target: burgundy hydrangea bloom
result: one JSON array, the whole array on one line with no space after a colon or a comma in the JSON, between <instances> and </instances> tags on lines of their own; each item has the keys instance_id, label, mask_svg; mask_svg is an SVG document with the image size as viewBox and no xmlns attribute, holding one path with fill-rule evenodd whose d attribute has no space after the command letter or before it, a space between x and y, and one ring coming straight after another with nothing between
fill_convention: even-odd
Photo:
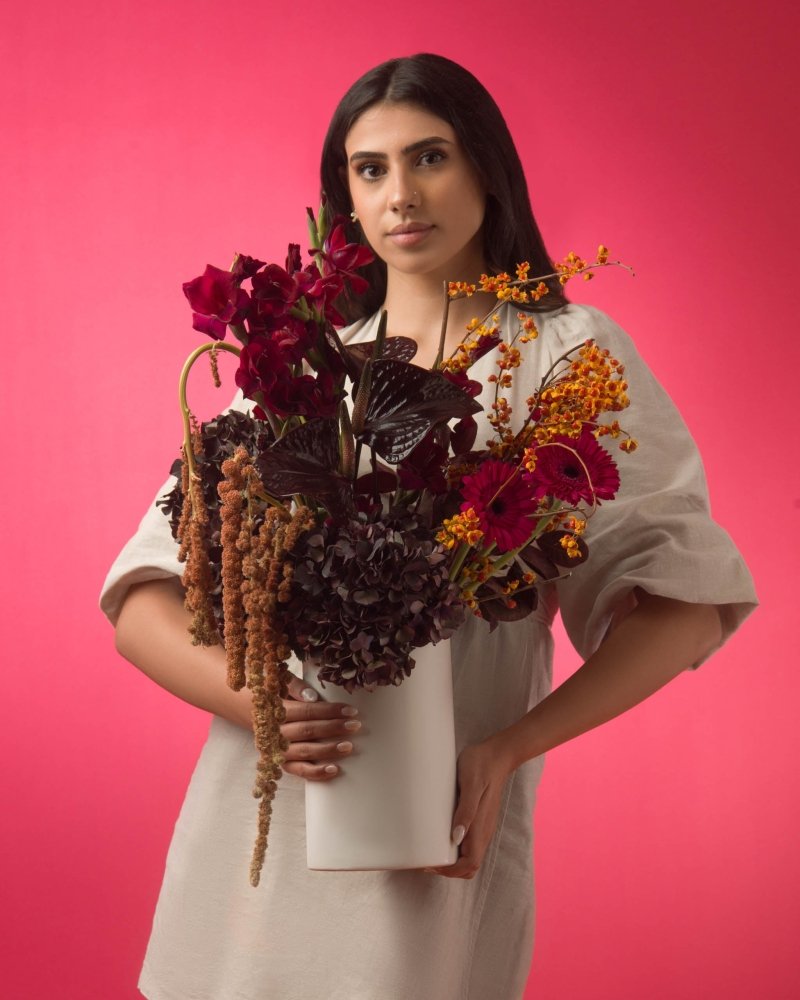
<instances>
[{"instance_id":1,"label":"burgundy hydrangea bloom","mask_svg":"<svg viewBox=\"0 0 800 1000\"><path fill-rule=\"evenodd\" d=\"M193 328L218 340L224 339L227 325L233 322L240 322L247 309L249 298L246 292L239 287L236 276L229 271L222 270L211 265L207 265L203 274L189 282L184 283L182 287L193 311Z\"/></svg>"},{"instance_id":2,"label":"burgundy hydrangea bloom","mask_svg":"<svg viewBox=\"0 0 800 1000\"><path fill-rule=\"evenodd\" d=\"M589 427L585 425L578 439L559 435L550 443L536 447L536 464L533 473L526 473L525 478L533 490L536 497L551 496L576 506L580 501L592 503L614 498L619 488L620 480L616 465L607 451L598 443Z\"/></svg>"},{"instance_id":3,"label":"burgundy hydrangea bloom","mask_svg":"<svg viewBox=\"0 0 800 1000\"><path fill-rule=\"evenodd\" d=\"M362 294L369 286L367 280L355 273L355 269L365 266L374 260L374 255L369 248L361 244L346 242L345 225L344 220L336 219L325 241L320 252L326 265L325 274L335 273L347 280L354 294Z\"/></svg>"},{"instance_id":4,"label":"burgundy hydrangea bloom","mask_svg":"<svg viewBox=\"0 0 800 1000\"><path fill-rule=\"evenodd\" d=\"M464 498L461 510L473 508L477 515L487 543L495 543L497 551L502 553L521 546L529 539L534 527L530 515L536 510L536 503L531 488L513 464L494 459L483 463L476 473L464 477L461 491Z\"/></svg>"}]
</instances>

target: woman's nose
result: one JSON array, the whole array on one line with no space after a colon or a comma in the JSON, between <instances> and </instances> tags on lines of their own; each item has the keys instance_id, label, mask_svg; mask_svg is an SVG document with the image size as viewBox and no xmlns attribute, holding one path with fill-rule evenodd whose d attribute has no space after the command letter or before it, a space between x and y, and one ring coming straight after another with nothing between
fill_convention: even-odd
<instances>
[{"instance_id":1,"label":"woman's nose","mask_svg":"<svg viewBox=\"0 0 800 1000\"><path fill-rule=\"evenodd\" d=\"M389 195L390 208L397 213L419 206L419 194L414 188L410 177L403 171L398 171L394 176Z\"/></svg>"}]
</instances>

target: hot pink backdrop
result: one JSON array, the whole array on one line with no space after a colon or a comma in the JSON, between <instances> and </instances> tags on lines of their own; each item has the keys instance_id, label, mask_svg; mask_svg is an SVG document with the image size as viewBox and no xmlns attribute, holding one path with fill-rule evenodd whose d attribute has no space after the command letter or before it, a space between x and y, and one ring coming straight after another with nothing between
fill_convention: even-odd
<instances>
[{"instance_id":1,"label":"hot pink backdrop","mask_svg":"<svg viewBox=\"0 0 800 1000\"><path fill-rule=\"evenodd\" d=\"M273 259L304 232L303 207L316 202L316 156L333 104L357 74L387 57L428 49L456 58L478 74L503 107L527 165L534 206L552 253L593 250L600 239L637 267L636 279L612 271L571 293L610 312L630 331L685 415L705 456L715 514L739 542L755 574L764 606L717 658L625 717L550 754L537 813L538 930L528 995L538 1000L790 997L797 982L798 881L796 532L800 497L795 436L797 331L787 276L795 269L798 172L791 135L797 123L796 16L786 2L645 5L640 2L526 4L515 10L452 2L271 5L242 0L225 13L216 2L25 2L0 12L3 234L2 297L7 317L1 393L5 486L2 491L4 659L3 951L5 995L29 998L133 998L171 830L208 718L165 695L115 654L111 630L94 607L104 573L170 465L179 439L174 387L179 364L195 341L179 284L239 249ZM562 646L559 676L575 666L574 656Z\"/></svg>"}]
</instances>

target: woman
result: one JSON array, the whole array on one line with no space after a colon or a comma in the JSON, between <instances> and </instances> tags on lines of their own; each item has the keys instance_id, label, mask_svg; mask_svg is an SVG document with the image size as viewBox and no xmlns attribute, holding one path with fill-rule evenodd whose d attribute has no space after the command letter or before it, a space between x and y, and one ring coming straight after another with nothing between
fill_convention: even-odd
<instances>
[{"instance_id":1,"label":"woman","mask_svg":"<svg viewBox=\"0 0 800 1000\"><path fill-rule=\"evenodd\" d=\"M624 464L619 497L598 509L590 524L591 559L567 580L543 590L536 614L492 631L472 617L452 640L460 792L452 828L461 853L455 865L433 871L325 873L306 870L303 837L303 780L335 781L353 748L360 723L294 679L283 732L291 743L274 809L268 858L259 890L246 884L255 815L250 790L254 762L248 693L227 689L222 649L190 646L175 551L164 515L153 507L111 570L102 605L116 625L118 650L162 686L215 715L173 838L140 988L149 998L362 998L506 1000L521 996L529 969L533 927L531 812L545 752L632 707L685 669L695 667L728 636L755 604L749 575L727 535L709 517L702 465L680 417L621 329L597 310L566 304L557 283L540 304L539 337L529 347L510 402L520 413L530 389L554 359L590 336L626 363L633 402L624 424L645 446ZM342 335L352 341L372 339L379 306L388 308L390 333L417 340L417 364L429 366L437 351L444 279L466 281L527 259L536 274L551 268L532 216L519 160L500 112L482 86L461 67L438 56L421 55L380 65L352 86L334 115L322 154L322 183L334 211L353 214L354 230L377 254L366 301L344 304L353 323ZM572 640L587 662L550 694L552 644L549 625L558 605ZM452 303L446 349L456 347L470 318L493 305L464 299ZM487 354L472 371L484 385L494 360ZM514 313L506 306L499 311L503 330L513 329Z\"/></svg>"}]
</instances>

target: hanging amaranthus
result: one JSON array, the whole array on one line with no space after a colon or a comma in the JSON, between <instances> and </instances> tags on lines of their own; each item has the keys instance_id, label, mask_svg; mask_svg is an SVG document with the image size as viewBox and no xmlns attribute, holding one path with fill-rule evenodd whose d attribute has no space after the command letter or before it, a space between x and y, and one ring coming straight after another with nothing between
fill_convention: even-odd
<instances>
[{"instance_id":1,"label":"hanging amaranthus","mask_svg":"<svg viewBox=\"0 0 800 1000\"><path fill-rule=\"evenodd\" d=\"M187 564L181 581L185 589L185 606L193 615L189 628L194 645L214 645L219 642L211 595L213 580L210 562L208 537L209 519L200 478L192 474L187 454L187 446L184 442L183 450L182 483L184 495L184 503L178 530L180 546L178 557ZM193 432L189 440L189 445L194 457L202 454L202 440L199 432Z\"/></svg>"}]
</instances>

